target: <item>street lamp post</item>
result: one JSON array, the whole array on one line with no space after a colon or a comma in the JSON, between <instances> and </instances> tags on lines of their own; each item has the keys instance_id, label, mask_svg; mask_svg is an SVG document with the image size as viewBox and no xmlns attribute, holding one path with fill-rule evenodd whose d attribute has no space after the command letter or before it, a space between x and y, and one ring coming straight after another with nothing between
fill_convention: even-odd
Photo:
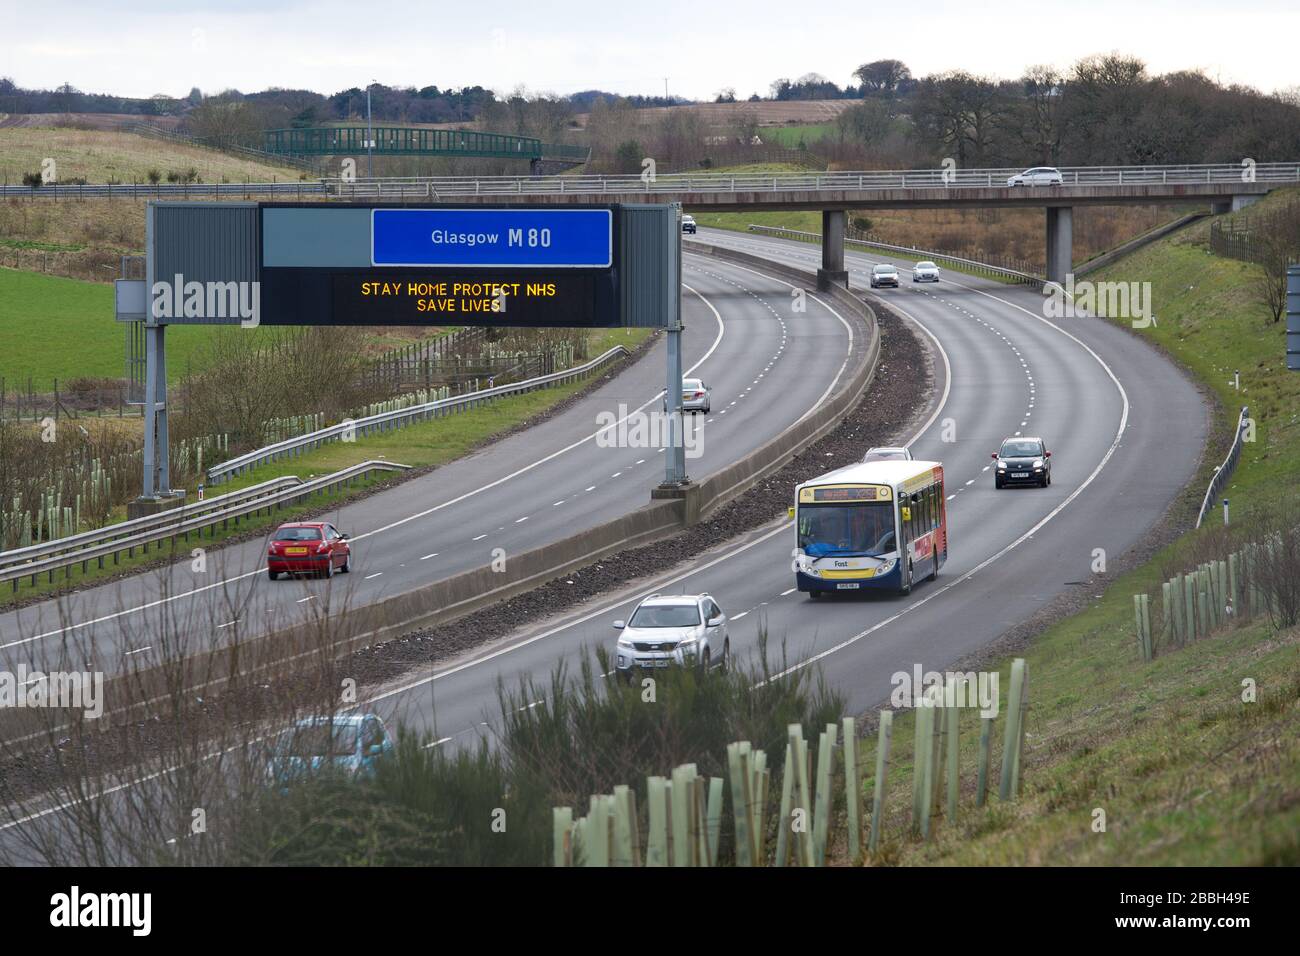
<instances>
[{"instance_id":1,"label":"street lamp post","mask_svg":"<svg viewBox=\"0 0 1300 956\"><path fill-rule=\"evenodd\" d=\"M373 79L366 89L367 105L367 178L373 178L373 132L371 116L371 89L374 82Z\"/></svg>"}]
</instances>

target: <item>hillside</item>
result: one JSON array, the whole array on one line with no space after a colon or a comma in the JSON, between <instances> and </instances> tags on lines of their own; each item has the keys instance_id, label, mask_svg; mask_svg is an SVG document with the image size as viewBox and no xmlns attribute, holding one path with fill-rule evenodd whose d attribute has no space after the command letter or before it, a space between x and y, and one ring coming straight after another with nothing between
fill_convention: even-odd
<instances>
[{"instance_id":1,"label":"hillside","mask_svg":"<svg viewBox=\"0 0 1300 956\"><path fill-rule=\"evenodd\" d=\"M52 158L56 164L58 178L62 181L84 178L88 182L147 183L151 170L156 170L166 182L168 172L184 173L192 168L205 183L255 181L262 182L299 180L300 170L248 161L219 151L183 145L143 135L111 130L96 130L2 125L0 129L0 181L10 184L21 183L23 175L41 171L43 159Z\"/></svg>"}]
</instances>

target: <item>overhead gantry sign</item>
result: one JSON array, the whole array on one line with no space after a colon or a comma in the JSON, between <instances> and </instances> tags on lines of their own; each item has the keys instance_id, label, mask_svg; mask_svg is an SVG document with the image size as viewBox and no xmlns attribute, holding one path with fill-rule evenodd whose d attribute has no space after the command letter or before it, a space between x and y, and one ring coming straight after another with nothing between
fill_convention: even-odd
<instances>
[{"instance_id":1,"label":"overhead gantry sign","mask_svg":"<svg viewBox=\"0 0 1300 956\"><path fill-rule=\"evenodd\" d=\"M533 205L415 207L389 204L152 202L146 210L146 279L118 281L117 319L144 323L146 349L144 491L136 512L146 512L170 496L167 449L165 331L166 325L395 326L649 327L669 330L669 401L680 397L680 207L670 203L549 207ZM683 466L679 455L668 455L670 480L675 462Z\"/></svg>"}]
</instances>

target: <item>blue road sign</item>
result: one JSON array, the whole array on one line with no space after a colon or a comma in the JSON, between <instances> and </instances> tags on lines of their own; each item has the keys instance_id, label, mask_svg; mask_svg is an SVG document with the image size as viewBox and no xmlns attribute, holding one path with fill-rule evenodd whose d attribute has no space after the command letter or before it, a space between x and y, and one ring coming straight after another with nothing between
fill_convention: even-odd
<instances>
[{"instance_id":1,"label":"blue road sign","mask_svg":"<svg viewBox=\"0 0 1300 956\"><path fill-rule=\"evenodd\" d=\"M610 209L483 209L461 208L418 209L377 208L372 210L371 253L373 266L517 268L610 268L613 261L613 215Z\"/></svg>"}]
</instances>

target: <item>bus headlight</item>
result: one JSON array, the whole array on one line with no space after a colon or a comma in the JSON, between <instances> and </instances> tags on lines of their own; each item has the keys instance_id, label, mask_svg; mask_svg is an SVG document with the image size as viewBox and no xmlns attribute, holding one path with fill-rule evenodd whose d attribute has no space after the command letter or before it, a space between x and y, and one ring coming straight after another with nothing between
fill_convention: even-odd
<instances>
[{"instance_id":1,"label":"bus headlight","mask_svg":"<svg viewBox=\"0 0 1300 956\"><path fill-rule=\"evenodd\" d=\"M882 575L890 573L894 568L897 562L897 559L892 558L884 560L877 568L875 573L878 575Z\"/></svg>"}]
</instances>

